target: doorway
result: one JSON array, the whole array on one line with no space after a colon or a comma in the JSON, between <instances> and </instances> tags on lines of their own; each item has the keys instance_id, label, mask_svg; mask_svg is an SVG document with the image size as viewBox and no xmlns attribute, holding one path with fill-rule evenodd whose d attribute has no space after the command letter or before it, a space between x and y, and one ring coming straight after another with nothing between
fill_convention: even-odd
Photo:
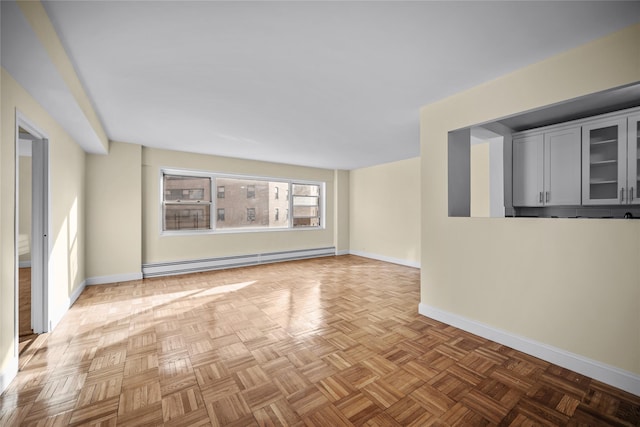
<instances>
[{"instance_id":1,"label":"doorway","mask_svg":"<svg viewBox=\"0 0 640 427\"><path fill-rule=\"evenodd\" d=\"M40 334L48 331L47 312L48 290L49 230L48 141L44 134L40 131L23 116L17 113L16 128L16 157L15 220L16 238L15 253L16 257L15 294L15 354L21 358L27 353Z\"/></svg>"}]
</instances>

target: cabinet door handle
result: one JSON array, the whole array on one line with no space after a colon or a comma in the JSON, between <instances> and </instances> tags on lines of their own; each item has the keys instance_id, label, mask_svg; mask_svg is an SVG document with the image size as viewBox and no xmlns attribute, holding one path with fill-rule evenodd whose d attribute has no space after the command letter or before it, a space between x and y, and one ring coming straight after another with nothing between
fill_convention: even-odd
<instances>
[{"instance_id":1,"label":"cabinet door handle","mask_svg":"<svg viewBox=\"0 0 640 427\"><path fill-rule=\"evenodd\" d=\"M620 201L623 202L624 202L624 188L621 188L620 191Z\"/></svg>"},{"instance_id":2,"label":"cabinet door handle","mask_svg":"<svg viewBox=\"0 0 640 427\"><path fill-rule=\"evenodd\" d=\"M628 198L629 202L629 203L633 202L634 196L634 187L632 187L630 188L629 199Z\"/></svg>"},{"instance_id":3,"label":"cabinet door handle","mask_svg":"<svg viewBox=\"0 0 640 427\"><path fill-rule=\"evenodd\" d=\"M542 203L543 201L543 192L539 192L539 203Z\"/></svg>"},{"instance_id":4,"label":"cabinet door handle","mask_svg":"<svg viewBox=\"0 0 640 427\"><path fill-rule=\"evenodd\" d=\"M545 202L547 202L548 203L550 198L549 191L546 191L545 194Z\"/></svg>"}]
</instances>

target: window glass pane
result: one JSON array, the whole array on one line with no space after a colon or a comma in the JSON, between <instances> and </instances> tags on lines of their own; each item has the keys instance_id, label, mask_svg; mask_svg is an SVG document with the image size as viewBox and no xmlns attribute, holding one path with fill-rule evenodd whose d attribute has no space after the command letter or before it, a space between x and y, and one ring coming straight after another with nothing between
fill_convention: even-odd
<instances>
[{"instance_id":1,"label":"window glass pane","mask_svg":"<svg viewBox=\"0 0 640 427\"><path fill-rule=\"evenodd\" d=\"M320 225L320 219L318 218L295 218L294 216L293 225L295 227L319 227Z\"/></svg>"},{"instance_id":2,"label":"window glass pane","mask_svg":"<svg viewBox=\"0 0 640 427\"><path fill-rule=\"evenodd\" d=\"M211 179L208 177L197 177L168 175L164 175L163 183L164 197L164 201L210 201L211 187Z\"/></svg>"},{"instance_id":3,"label":"window glass pane","mask_svg":"<svg viewBox=\"0 0 640 427\"><path fill-rule=\"evenodd\" d=\"M317 197L295 196L294 197L294 201L293 199L294 206L317 206L318 204L318 199Z\"/></svg>"},{"instance_id":4,"label":"window glass pane","mask_svg":"<svg viewBox=\"0 0 640 427\"><path fill-rule=\"evenodd\" d=\"M210 205L184 204L166 204L164 207L164 230L205 230L210 228Z\"/></svg>"},{"instance_id":5,"label":"window glass pane","mask_svg":"<svg viewBox=\"0 0 640 427\"><path fill-rule=\"evenodd\" d=\"M211 208L211 178L207 177L172 175L163 175L163 230L207 230L211 228L210 210Z\"/></svg>"},{"instance_id":6,"label":"window glass pane","mask_svg":"<svg viewBox=\"0 0 640 427\"><path fill-rule=\"evenodd\" d=\"M308 184L293 184L293 196L320 196L320 188L318 185Z\"/></svg>"},{"instance_id":7,"label":"window glass pane","mask_svg":"<svg viewBox=\"0 0 640 427\"><path fill-rule=\"evenodd\" d=\"M293 184L293 227L320 227L320 196L320 186L311 184Z\"/></svg>"},{"instance_id":8,"label":"window glass pane","mask_svg":"<svg viewBox=\"0 0 640 427\"><path fill-rule=\"evenodd\" d=\"M319 215L319 211L317 206L294 206L294 217L318 217Z\"/></svg>"},{"instance_id":9,"label":"window glass pane","mask_svg":"<svg viewBox=\"0 0 640 427\"><path fill-rule=\"evenodd\" d=\"M216 178L217 189L224 188L224 197L216 199L216 207L225 211L224 220L217 220L216 229L253 228L286 228L290 225L288 219L281 214L276 215L276 210L285 211L288 207L288 201L280 197L280 192L288 188L289 184L285 182L249 179L221 178Z\"/></svg>"}]
</instances>

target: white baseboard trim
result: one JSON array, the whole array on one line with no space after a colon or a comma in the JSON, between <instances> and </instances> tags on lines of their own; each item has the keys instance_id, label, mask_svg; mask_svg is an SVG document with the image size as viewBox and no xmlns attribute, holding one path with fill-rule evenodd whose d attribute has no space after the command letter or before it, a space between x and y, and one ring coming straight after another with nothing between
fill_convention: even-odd
<instances>
[{"instance_id":1,"label":"white baseboard trim","mask_svg":"<svg viewBox=\"0 0 640 427\"><path fill-rule=\"evenodd\" d=\"M18 357L13 357L10 361L8 365L0 374L0 394L4 392L8 387L11 382L16 376L18 372L19 361Z\"/></svg>"},{"instance_id":2,"label":"white baseboard trim","mask_svg":"<svg viewBox=\"0 0 640 427\"><path fill-rule=\"evenodd\" d=\"M353 255L364 257L386 262L402 265L415 268L420 268L420 263L415 261L411 261L387 256L360 251L354 250L350 250L349 253Z\"/></svg>"},{"instance_id":3,"label":"white baseboard trim","mask_svg":"<svg viewBox=\"0 0 640 427\"><path fill-rule=\"evenodd\" d=\"M31 260L28 260L24 261L19 261L19 268L30 268L31 266Z\"/></svg>"},{"instance_id":4,"label":"white baseboard trim","mask_svg":"<svg viewBox=\"0 0 640 427\"><path fill-rule=\"evenodd\" d=\"M143 264L142 269L143 278L149 277L175 275L214 270L248 266L287 261L330 256L334 256L336 251L334 246L333 247L320 248L264 253L250 254L235 256L168 262L151 263Z\"/></svg>"},{"instance_id":5,"label":"white baseboard trim","mask_svg":"<svg viewBox=\"0 0 640 427\"><path fill-rule=\"evenodd\" d=\"M348 255L350 253L349 250L342 250L338 251L338 249L335 254L337 256Z\"/></svg>"},{"instance_id":6,"label":"white baseboard trim","mask_svg":"<svg viewBox=\"0 0 640 427\"><path fill-rule=\"evenodd\" d=\"M59 323L68 310L75 302L81 294L85 288L87 284L87 280L83 280L80 284L73 292L67 300L66 308L63 305L62 310L52 313L51 318L50 316L49 332L53 331L54 329Z\"/></svg>"},{"instance_id":7,"label":"white baseboard trim","mask_svg":"<svg viewBox=\"0 0 640 427\"><path fill-rule=\"evenodd\" d=\"M574 371L626 391L640 397L640 375L596 361L574 353L533 340L513 334L473 320L424 304L420 302L418 312L423 315L453 326L482 337L510 347L554 364Z\"/></svg>"},{"instance_id":8,"label":"white baseboard trim","mask_svg":"<svg viewBox=\"0 0 640 427\"><path fill-rule=\"evenodd\" d=\"M134 273L130 273L111 275L91 277L86 279L86 285L96 285L113 283L131 281L135 280L139 280L143 278L142 272L136 272Z\"/></svg>"},{"instance_id":9,"label":"white baseboard trim","mask_svg":"<svg viewBox=\"0 0 640 427\"><path fill-rule=\"evenodd\" d=\"M69 306L70 307L74 304L84 290L87 284L87 280L84 280L76 289L71 295L70 297Z\"/></svg>"}]
</instances>

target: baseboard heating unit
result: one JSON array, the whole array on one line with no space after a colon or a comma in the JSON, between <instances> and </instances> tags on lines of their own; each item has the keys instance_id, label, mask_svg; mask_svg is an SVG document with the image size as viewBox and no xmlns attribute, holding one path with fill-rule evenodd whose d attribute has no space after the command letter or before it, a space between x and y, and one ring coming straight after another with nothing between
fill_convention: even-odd
<instances>
[{"instance_id":1,"label":"baseboard heating unit","mask_svg":"<svg viewBox=\"0 0 640 427\"><path fill-rule=\"evenodd\" d=\"M142 265L142 273L144 278L151 277L164 276L206 271L232 268L295 260L328 256L333 256L336 254L335 247L320 248L288 251L255 254L251 254L203 259L193 260L186 260L170 262L148 263Z\"/></svg>"}]
</instances>

